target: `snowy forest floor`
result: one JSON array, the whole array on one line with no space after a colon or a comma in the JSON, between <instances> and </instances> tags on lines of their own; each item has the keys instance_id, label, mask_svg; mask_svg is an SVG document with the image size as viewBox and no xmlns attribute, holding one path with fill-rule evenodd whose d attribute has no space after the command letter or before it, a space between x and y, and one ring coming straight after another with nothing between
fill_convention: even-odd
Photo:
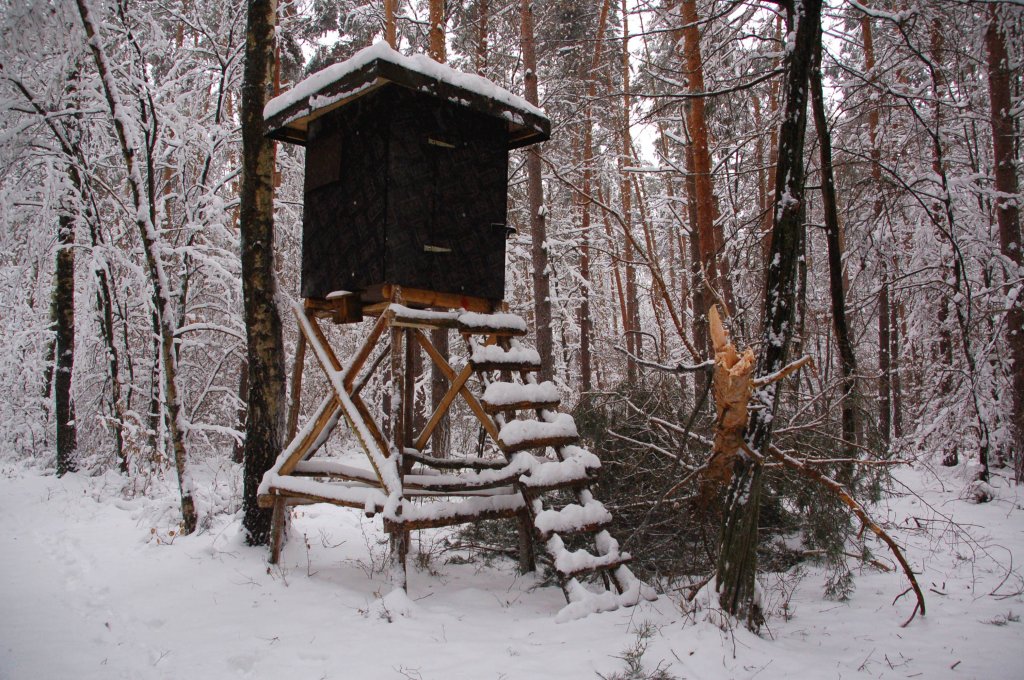
<instances>
[{"instance_id":1,"label":"snowy forest floor","mask_svg":"<svg viewBox=\"0 0 1024 680\"><path fill-rule=\"evenodd\" d=\"M177 514L173 496L126 498L119 476L51 475L7 465L0 469L0 550L3 578L0 588L0 679L170 678L403 679L427 680L610 677L627 669L623 656L647 635L642 662L647 671L664 670L664 678L1024 678L1024 599L1019 564L1024 554L1024 494L1001 478L994 480L998 499L978 506L957 497L965 485L955 472L900 471L896 490L914 488L920 495L893 495L871 510L905 546L927 596L927 614L900 628L913 607L912 593L892 602L907 585L899 571L856 570L856 589L846 603L823 599L824 572L810 565L801 575L769 575L763 582L770 618L761 638L741 629L723 630L709 622L707 611L683 612L674 593L640 606L562 624L553 621L564 600L557 587L537 587L535 578L517 576L512 562L460 563L441 551L444 532L421 532L424 558L410 558L410 600L379 597L390 589L380 568L386 548L379 524L356 511L320 506L298 508L280 566L268 569L265 549L243 546L237 515L211 513L201 532L188 538L168 535ZM221 503L237 483L237 470L207 471L206 489L216 489ZM884 546L873 543L876 558L891 563Z\"/></svg>"}]
</instances>

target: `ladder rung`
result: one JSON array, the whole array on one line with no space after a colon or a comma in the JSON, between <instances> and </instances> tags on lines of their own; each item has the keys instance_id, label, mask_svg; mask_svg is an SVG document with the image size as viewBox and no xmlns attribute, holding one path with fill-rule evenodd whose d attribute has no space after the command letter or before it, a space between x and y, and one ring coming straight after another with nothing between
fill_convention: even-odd
<instances>
[{"instance_id":1,"label":"ladder rung","mask_svg":"<svg viewBox=\"0 0 1024 680\"><path fill-rule=\"evenodd\" d=\"M606 555L596 556L584 550L570 551L566 550L555 557L555 570L564 578L572 578L601 570L609 570L627 564L632 561L631 555L616 552Z\"/></svg>"},{"instance_id":2,"label":"ladder rung","mask_svg":"<svg viewBox=\"0 0 1024 680\"><path fill-rule=\"evenodd\" d=\"M541 366L541 360L538 352L531 348L519 347L503 348L497 345L476 345L469 360L476 371L495 370L524 371L538 371Z\"/></svg>"},{"instance_id":3,"label":"ladder rung","mask_svg":"<svg viewBox=\"0 0 1024 680\"><path fill-rule=\"evenodd\" d=\"M518 315L503 313L486 314L471 312L465 312L458 316L458 327L461 332L469 334L490 334L504 336L522 336L527 334L527 326L525 320Z\"/></svg>"},{"instance_id":4,"label":"ladder rung","mask_svg":"<svg viewBox=\"0 0 1024 680\"><path fill-rule=\"evenodd\" d=\"M525 384L497 381L489 384L485 390L481 402L487 412L492 414L512 410L532 409L536 410L545 409L555 410L560 402L558 390L554 383L547 381L537 384Z\"/></svg>"},{"instance_id":5,"label":"ladder rung","mask_svg":"<svg viewBox=\"0 0 1024 680\"><path fill-rule=\"evenodd\" d=\"M499 442L503 450L507 453L511 453L531 449L551 446L555 447L575 444L579 439L578 431L572 416L565 414L559 414L550 422L531 420L513 420L505 424L499 432Z\"/></svg>"},{"instance_id":6,"label":"ladder rung","mask_svg":"<svg viewBox=\"0 0 1024 680\"><path fill-rule=\"evenodd\" d=\"M559 510L548 509L542 511L535 516L534 525L545 540L554 533L564 534L594 532L605 528L611 524L613 518L610 512L599 502L594 499L583 505L577 504L570 504Z\"/></svg>"}]
</instances>

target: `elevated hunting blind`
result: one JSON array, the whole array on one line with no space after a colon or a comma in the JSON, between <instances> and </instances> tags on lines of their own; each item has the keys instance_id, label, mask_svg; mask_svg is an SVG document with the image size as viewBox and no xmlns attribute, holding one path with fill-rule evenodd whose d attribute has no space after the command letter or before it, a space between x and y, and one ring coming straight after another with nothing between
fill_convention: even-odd
<instances>
[{"instance_id":1,"label":"elevated hunting blind","mask_svg":"<svg viewBox=\"0 0 1024 680\"><path fill-rule=\"evenodd\" d=\"M357 293L361 304L388 300L389 286L447 294L455 301L476 298L494 302L503 299L508 150L548 139L550 123L540 110L480 77L461 73L421 56L407 57L379 43L346 62L326 68L268 105L265 115L271 138L306 146L301 296L308 299L325 299L340 291Z\"/></svg>"},{"instance_id":2,"label":"elevated hunting blind","mask_svg":"<svg viewBox=\"0 0 1024 680\"><path fill-rule=\"evenodd\" d=\"M523 343L527 322L503 310L508 150L548 139L550 125L542 111L478 76L464 74L420 56L406 57L380 43L310 77L267 105L264 114L271 137L306 146L301 303L293 306L299 332L292 375L287 446L263 478L257 496L261 506L273 508L271 562L279 560L291 505L329 503L381 516L391 539L392 583L406 589L405 563L411 531L495 519L516 519L519 529L520 566L527 572L535 567L534 544L545 547L568 603L558 616L570 618L636 604L655 595L628 570L629 557L607 530L613 517L590 491L601 461L583 448L572 416L558 412L560 392L552 382L536 379L543 358ZM456 452L436 441L457 401L481 428L476 452ZM360 346L347 358L336 355L318 320L349 324L365 317L374 317ZM302 379L307 347L327 378L330 392L302 419ZM361 448L370 466L352 465L351 456L322 455L334 429L348 429L347 441ZM415 390L424 353L448 387L425 403ZM592 548L569 549L562 537L581 543L589 535ZM448 340L456 332L466 347L451 353Z\"/></svg>"}]
</instances>

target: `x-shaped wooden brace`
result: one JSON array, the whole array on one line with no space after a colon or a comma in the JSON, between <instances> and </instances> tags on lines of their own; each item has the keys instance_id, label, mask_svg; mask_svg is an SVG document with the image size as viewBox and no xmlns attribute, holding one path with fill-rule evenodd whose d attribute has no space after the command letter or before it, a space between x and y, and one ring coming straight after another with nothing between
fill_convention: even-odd
<instances>
[{"instance_id":1,"label":"x-shaped wooden brace","mask_svg":"<svg viewBox=\"0 0 1024 680\"><path fill-rule=\"evenodd\" d=\"M386 494L401 493L401 483L393 454L396 449L388 445L361 397L360 392L368 376L356 383L359 372L366 363L389 322L386 314L382 314L349 365L344 368L330 347L315 319L307 315L302 307L296 303L293 309L301 332L300 342L309 346L328 379L333 393L320 402L313 415L313 427L303 429L299 440L290 444L291 452L278 471L282 475L291 474L299 462L312 456L326 441L342 416L368 457ZM378 366L386 351L371 365L370 374ZM296 365L296 374L301 370L301 365Z\"/></svg>"}]
</instances>

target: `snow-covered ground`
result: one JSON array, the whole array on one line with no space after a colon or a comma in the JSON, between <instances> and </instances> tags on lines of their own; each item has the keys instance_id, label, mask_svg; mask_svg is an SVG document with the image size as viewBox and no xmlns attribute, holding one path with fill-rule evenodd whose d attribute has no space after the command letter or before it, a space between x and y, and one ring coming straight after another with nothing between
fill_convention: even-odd
<instances>
[{"instance_id":1,"label":"snow-covered ground","mask_svg":"<svg viewBox=\"0 0 1024 680\"><path fill-rule=\"evenodd\" d=\"M891 604L907 585L899 572L859 571L851 600L841 603L822 599L823 574L812 568L801 578L766 578L766 601L772 614L763 637L713 626L706 611L683 612L676 596L664 596L653 603L561 624L553 619L564 602L558 588L536 588L532 577L517 577L511 565L450 564L439 550L426 550L444 534L423 531L424 558L411 560L410 601L379 597L390 590L380 568L384 552L379 524L354 511L322 506L299 508L280 568L266 566L266 550L243 546L237 517L219 515L194 537L169 536L173 499L124 498L117 475L57 477L8 467L0 471L0 675L1 679L177 678L372 679L595 678L625 671L624 653L647 634L643 665L680 678L935 678L1024 679L1024 601L1019 563L1024 556L1024 502L1019 490L997 479L998 500L978 506L956 498L964 482L919 471L903 471L899 477L922 494L891 499L872 510L876 519L889 519L926 589L928 612L901 629L914 604L910 593ZM889 563L885 546L877 546L875 556Z\"/></svg>"}]
</instances>

